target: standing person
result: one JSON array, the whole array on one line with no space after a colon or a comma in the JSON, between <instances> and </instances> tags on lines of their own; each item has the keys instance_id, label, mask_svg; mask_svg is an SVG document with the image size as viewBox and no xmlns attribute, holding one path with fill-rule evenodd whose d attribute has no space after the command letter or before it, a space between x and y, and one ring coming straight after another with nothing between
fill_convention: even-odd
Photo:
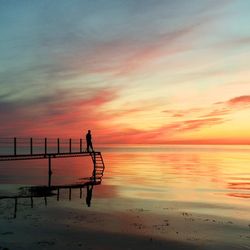
<instances>
[{"instance_id":1,"label":"standing person","mask_svg":"<svg viewBox=\"0 0 250 250\"><path fill-rule=\"evenodd\" d=\"M88 132L86 135L86 140L87 146L86 151L89 152L90 152L90 148L93 153L94 151L92 144L92 139L91 132L89 129Z\"/></svg>"}]
</instances>

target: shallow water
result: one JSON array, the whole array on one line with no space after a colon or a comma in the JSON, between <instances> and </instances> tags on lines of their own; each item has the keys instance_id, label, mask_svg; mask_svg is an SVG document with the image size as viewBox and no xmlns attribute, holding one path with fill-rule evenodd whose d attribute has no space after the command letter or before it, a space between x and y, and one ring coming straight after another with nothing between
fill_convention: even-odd
<instances>
[{"instance_id":1,"label":"shallow water","mask_svg":"<svg viewBox=\"0 0 250 250\"><path fill-rule=\"evenodd\" d=\"M238 219L250 219L250 147L246 146L162 146L155 147L149 146L136 146L128 147L121 146L117 147L105 147L101 148L106 166L103 180L101 186L94 192L92 205L96 199L112 200L112 207L115 208L116 200L120 203L124 200L132 200L136 203L138 201L163 206L166 202L170 202L175 206L191 213L195 213L228 217ZM26 186L47 185L48 177L47 160L29 160L24 161L0 162L0 195L14 195L19 187ZM90 159L79 157L81 158L52 159L52 185L58 185L76 183L81 179L91 175L92 167Z\"/></svg>"},{"instance_id":2,"label":"shallow water","mask_svg":"<svg viewBox=\"0 0 250 250\"><path fill-rule=\"evenodd\" d=\"M151 152L132 152L126 153L106 154L106 158L110 165L110 168L106 174L105 184L115 186L117 196L138 199L146 199L156 203L160 201L171 201L191 212L196 212L243 219L249 219L250 215L250 153L249 149L245 149L219 148L215 149L207 148L183 148L179 151L175 149L172 150L168 148L165 152L161 148L160 152L155 151Z\"/></svg>"}]
</instances>

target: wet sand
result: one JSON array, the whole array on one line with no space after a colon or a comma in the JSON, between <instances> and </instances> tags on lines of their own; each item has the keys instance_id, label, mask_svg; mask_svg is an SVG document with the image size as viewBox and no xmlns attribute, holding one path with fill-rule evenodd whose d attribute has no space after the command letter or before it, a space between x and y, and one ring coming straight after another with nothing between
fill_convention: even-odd
<instances>
[{"instance_id":1,"label":"wet sand","mask_svg":"<svg viewBox=\"0 0 250 250\"><path fill-rule=\"evenodd\" d=\"M232 221L222 217L208 216L188 213L173 204L169 203L167 207L153 205L144 201L123 200L115 205L110 204L104 199L97 200L94 206L90 208L84 206L80 208L76 206L74 202L64 201L57 202L53 197L48 200L49 204L46 208L42 201L38 199L34 200L35 207L30 209L28 201L22 201L16 220L12 218L12 207L9 201L5 201L5 204L1 203L0 236L0 249L94 249L204 249L249 249L250 245L250 222L237 220ZM103 212L100 212L100 207L103 207ZM128 206L133 207L128 210ZM2 210L4 207L9 209Z\"/></svg>"}]
</instances>

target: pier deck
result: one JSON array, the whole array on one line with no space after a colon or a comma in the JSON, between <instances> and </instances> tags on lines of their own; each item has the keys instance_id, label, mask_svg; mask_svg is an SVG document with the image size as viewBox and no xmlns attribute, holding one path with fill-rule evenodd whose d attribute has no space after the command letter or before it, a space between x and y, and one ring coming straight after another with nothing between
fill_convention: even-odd
<instances>
[{"instance_id":1,"label":"pier deck","mask_svg":"<svg viewBox=\"0 0 250 250\"><path fill-rule=\"evenodd\" d=\"M39 159L54 158L58 158L75 157L79 157L88 156L99 155L102 153L98 151L94 151L96 152L73 152L53 153L49 153L27 154L6 155L0 155L0 161L20 160L30 160Z\"/></svg>"}]
</instances>

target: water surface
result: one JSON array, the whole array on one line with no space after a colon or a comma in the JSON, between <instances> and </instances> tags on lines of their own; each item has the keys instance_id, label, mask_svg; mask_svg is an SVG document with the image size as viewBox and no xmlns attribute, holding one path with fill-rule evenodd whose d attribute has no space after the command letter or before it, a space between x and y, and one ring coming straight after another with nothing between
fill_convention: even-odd
<instances>
[{"instance_id":1,"label":"water surface","mask_svg":"<svg viewBox=\"0 0 250 250\"><path fill-rule=\"evenodd\" d=\"M249 218L250 198L250 147L246 146L157 146L159 147L137 145L128 147L123 146L99 148L102 150L106 166L105 172L99 197L101 197L101 189L105 190L108 195L109 199L132 199L142 199L157 203L168 201L175 202L191 211L197 211L204 213L234 217ZM47 185L47 160L30 160L27 161L0 162L0 182L2 186L0 193L6 192L6 184L33 185ZM90 159L81 158L59 159L53 159L52 164L53 172L52 181L53 185L68 184L76 182L81 178L91 176L92 166Z\"/></svg>"}]
</instances>

